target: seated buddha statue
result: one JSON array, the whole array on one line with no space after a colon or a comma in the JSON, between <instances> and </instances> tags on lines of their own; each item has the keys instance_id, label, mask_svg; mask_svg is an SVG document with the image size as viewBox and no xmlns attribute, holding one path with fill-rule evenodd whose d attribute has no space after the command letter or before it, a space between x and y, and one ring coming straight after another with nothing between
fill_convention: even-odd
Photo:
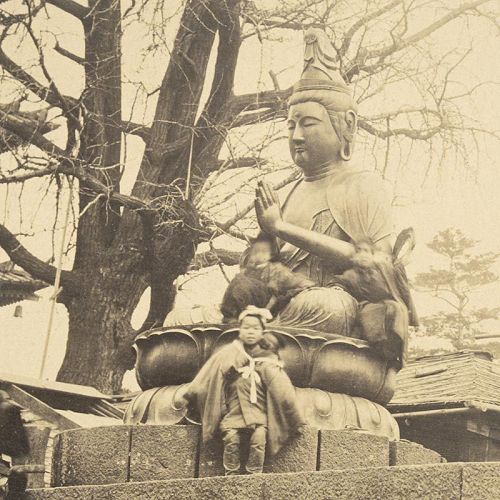
<instances>
[{"instance_id":1,"label":"seated buddha statue","mask_svg":"<svg viewBox=\"0 0 500 500\"><path fill-rule=\"evenodd\" d=\"M281 261L293 271L304 275L317 284L294 297L276 319L276 324L301 327L348 336L359 336L354 327L359 308L358 302L346 289L337 285L334 278L351 267L357 242L368 242L374 250L392 256L392 225L391 198L380 176L358 165L350 165L357 123L356 104L350 90L332 64L334 57L333 48L322 31L313 29L307 32L304 70L289 99L287 123L290 155L303 174L281 203L273 189L263 181L257 188L255 205L258 222L262 231L277 238L280 247Z\"/></svg>"},{"instance_id":2,"label":"seated buddha statue","mask_svg":"<svg viewBox=\"0 0 500 500\"><path fill-rule=\"evenodd\" d=\"M351 162L357 122L356 101L334 66L335 52L325 34L313 28L306 33L305 65L300 79L294 87L288 103L289 148L292 158L303 174L280 201L272 187L263 182L257 186L255 208L258 222L265 241L277 243L279 263L294 273L301 274L306 286L300 287L279 310L267 329L280 333L285 343L281 355L287 372L296 388L300 406L305 414L307 423L315 427L341 429L355 427L393 438L399 435L397 423L382 405L390 401L395 389L395 376L403 362L408 325L417 322L403 266L399 262L401 243L392 244L391 199L379 175ZM190 311L187 316L170 314L164 327L138 335L134 348L137 353L136 371L139 384L145 391L134 400L127 413L126 422L176 423L183 415L182 392L206 360L238 335L237 325L223 324L221 311L214 307L212 313Z\"/></svg>"}]
</instances>

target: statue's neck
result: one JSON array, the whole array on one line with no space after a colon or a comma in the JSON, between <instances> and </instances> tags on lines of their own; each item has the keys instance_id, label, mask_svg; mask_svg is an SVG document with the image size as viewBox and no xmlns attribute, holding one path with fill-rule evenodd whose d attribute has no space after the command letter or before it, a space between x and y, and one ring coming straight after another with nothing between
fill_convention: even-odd
<instances>
[{"instance_id":1,"label":"statue's neck","mask_svg":"<svg viewBox=\"0 0 500 500\"><path fill-rule=\"evenodd\" d=\"M321 180L330 177L340 169L346 166L344 161L334 161L329 163L315 167L303 168L304 182L312 182Z\"/></svg>"}]
</instances>

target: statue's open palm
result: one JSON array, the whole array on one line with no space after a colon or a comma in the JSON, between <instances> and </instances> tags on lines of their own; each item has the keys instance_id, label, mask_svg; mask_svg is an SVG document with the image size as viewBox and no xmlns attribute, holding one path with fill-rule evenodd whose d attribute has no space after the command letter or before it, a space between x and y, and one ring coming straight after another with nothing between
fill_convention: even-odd
<instances>
[{"instance_id":1,"label":"statue's open palm","mask_svg":"<svg viewBox=\"0 0 500 500\"><path fill-rule=\"evenodd\" d=\"M279 224L282 220L282 213L278 197L274 189L266 183L262 181L260 181L256 190L255 208L258 222L261 229L265 232L272 235L276 235Z\"/></svg>"}]
</instances>

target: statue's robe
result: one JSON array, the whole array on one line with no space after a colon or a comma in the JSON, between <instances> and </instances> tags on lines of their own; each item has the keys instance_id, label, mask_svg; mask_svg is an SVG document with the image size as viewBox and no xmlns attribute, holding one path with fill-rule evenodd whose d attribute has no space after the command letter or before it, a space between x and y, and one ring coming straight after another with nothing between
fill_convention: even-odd
<instances>
[{"instance_id":1,"label":"statue's robe","mask_svg":"<svg viewBox=\"0 0 500 500\"><path fill-rule=\"evenodd\" d=\"M302 292L294 298L277 319L279 323L292 326L300 325L321 331L355 337L359 335L356 327L361 324L362 338L372 343L384 344L384 354L402 364L406 347L408 324L416 324L416 314L409 290L404 268L400 266L395 274L388 266L379 268L393 294L388 300L377 304L359 304L351 294L336 288L335 278L344 271L337 263L324 261L299 247L287 255L283 255L283 262L295 272L300 272L317 283L320 287ZM378 174L345 164L336 168L326 189L326 208L316 213L311 222L310 230L349 242L369 242L374 245L389 238L393 233L392 210L390 198L385 183ZM303 181L299 180L287 195L283 205L284 213L297 186Z\"/></svg>"},{"instance_id":2,"label":"statue's robe","mask_svg":"<svg viewBox=\"0 0 500 500\"><path fill-rule=\"evenodd\" d=\"M337 167L332 175L329 184L325 189L324 204L312 217L309 227L311 231L321 233L333 238L351 242L368 241L375 245L382 240L390 237L393 233L392 218L392 210L389 196L384 182L378 174L346 165ZM283 251L281 261L292 271L301 273L321 287L327 287L335 275L341 274L344 270L337 262L324 260L303 249L291 246L281 241L280 246ZM293 195L298 186L305 181L301 179L294 184L286 195L283 204L283 211L286 220L287 205L292 202L296 203L300 200L293 199Z\"/></svg>"},{"instance_id":3,"label":"statue's robe","mask_svg":"<svg viewBox=\"0 0 500 500\"><path fill-rule=\"evenodd\" d=\"M213 355L204 365L188 388L184 396L188 403L188 410L187 417L201 421L203 442L207 442L218 434L221 420L228 411L225 388L226 376L232 368L239 369L248 364L248 357L242 350L242 344L238 339L224 347ZM295 389L284 369L274 363L259 363L256 368L266 389L267 423L267 451L271 456L277 453L281 448L294 434L297 428L305 423L296 402Z\"/></svg>"}]
</instances>

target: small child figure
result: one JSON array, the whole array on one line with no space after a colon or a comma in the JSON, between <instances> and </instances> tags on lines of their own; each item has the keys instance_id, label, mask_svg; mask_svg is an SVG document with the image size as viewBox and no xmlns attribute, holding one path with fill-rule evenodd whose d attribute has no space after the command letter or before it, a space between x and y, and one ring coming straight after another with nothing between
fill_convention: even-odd
<instances>
[{"instance_id":1,"label":"small child figure","mask_svg":"<svg viewBox=\"0 0 500 500\"><path fill-rule=\"evenodd\" d=\"M313 282L299 273L294 273L279 261L279 250L275 240L262 232L251 245L241 267L241 272L237 274L229 284L223 298L221 308L225 323L235 322L239 315L248 305L252 305L270 310L276 314L296 295L306 289L314 286Z\"/></svg>"},{"instance_id":2,"label":"small child figure","mask_svg":"<svg viewBox=\"0 0 500 500\"><path fill-rule=\"evenodd\" d=\"M393 299L393 292L386 278L386 268L390 269L391 265L390 258L385 252L375 250L372 244L367 241L362 241L355 244L355 253L351 259L351 268L347 270L341 275L335 276L331 284L345 289L359 301L367 301L373 303Z\"/></svg>"},{"instance_id":3,"label":"small child figure","mask_svg":"<svg viewBox=\"0 0 500 500\"><path fill-rule=\"evenodd\" d=\"M184 397L188 402L188 411L197 410L201 418L204 442L211 439L217 432L221 432L224 445L223 463L226 475L236 474L240 473L240 447L242 435L249 435L249 453L246 465L246 473L259 473L263 471L264 460L267 446L269 454L273 455L293 436L301 433L304 421L300 414L296 401L295 390L278 356L279 349L284 346L283 339L271 333L264 333L266 320L273 318L267 310L249 306L239 316L240 326L238 339L222 349L209 359L190 385Z\"/></svg>"},{"instance_id":4,"label":"small child figure","mask_svg":"<svg viewBox=\"0 0 500 500\"><path fill-rule=\"evenodd\" d=\"M358 301L357 323L360 329L361 338L367 341L387 359L400 366L404 363L408 334L408 326L418 326L418 319L405 270L405 264L415 245L414 229L409 228L402 231L396 241L392 255L379 250L369 241L360 241L355 244L355 253L351 259L352 267L340 275L335 276L330 285L342 287Z\"/></svg>"},{"instance_id":5,"label":"small child figure","mask_svg":"<svg viewBox=\"0 0 500 500\"><path fill-rule=\"evenodd\" d=\"M360 241L355 244L355 253L351 259L352 267L340 275L335 276L330 285L342 287L360 302L378 303L391 300L400 303L407 308L411 326L418 326L418 320L404 267L414 246L414 234L412 228L408 228L400 233L396 241L392 256L378 250L370 241Z\"/></svg>"}]
</instances>

